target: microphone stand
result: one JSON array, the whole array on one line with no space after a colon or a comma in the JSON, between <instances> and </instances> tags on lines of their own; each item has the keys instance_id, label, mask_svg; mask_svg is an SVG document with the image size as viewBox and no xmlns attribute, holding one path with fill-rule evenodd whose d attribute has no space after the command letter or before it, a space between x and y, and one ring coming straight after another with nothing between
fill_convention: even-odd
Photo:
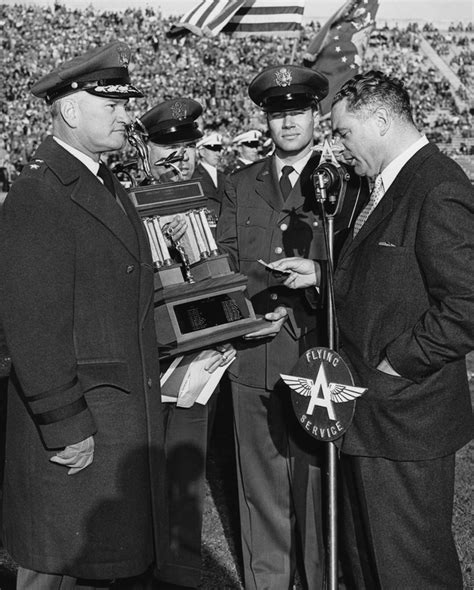
<instances>
[{"instance_id":1,"label":"microphone stand","mask_svg":"<svg viewBox=\"0 0 474 590\"><path fill-rule=\"evenodd\" d=\"M327 297L328 303L327 312L328 334L328 347L337 352L339 347L335 311L333 272L334 248L334 219L337 213L341 210L348 176L343 168L330 163L324 163L315 170L313 177L317 202L320 204L323 229L328 260L327 265L328 278L327 283ZM338 541L337 528L338 518L337 495L337 449L334 442L327 442L327 483L328 505L328 527L327 542L328 546L327 575L327 590L338 590ZM336 189L337 194L332 193L328 196L328 189Z\"/></svg>"}]
</instances>

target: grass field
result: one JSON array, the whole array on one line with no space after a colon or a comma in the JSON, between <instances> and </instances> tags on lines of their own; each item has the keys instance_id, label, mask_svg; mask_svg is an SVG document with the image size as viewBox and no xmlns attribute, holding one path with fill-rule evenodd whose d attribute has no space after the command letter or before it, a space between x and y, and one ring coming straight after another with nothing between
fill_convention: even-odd
<instances>
[{"instance_id":1,"label":"grass field","mask_svg":"<svg viewBox=\"0 0 474 590\"><path fill-rule=\"evenodd\" d=\"M243 590L241 578L239 546L239 527L235 473L235 466L233 457L232 426L229 400L221 396L218 414L208 462L208 476L203 536L203 577L201 586L202 590ZM453 528L464 575L464 590L474 590L474 570L472 560L474 554L473 529L473 521L474 503L473 499L474 441L458 452L456 467L456 490L453 523ZM0 590L15 590L15 565L6 552L0 548ZM471 387L471 398L474 403L474 353L467 361Z\"/></svg>"}]
</instances>

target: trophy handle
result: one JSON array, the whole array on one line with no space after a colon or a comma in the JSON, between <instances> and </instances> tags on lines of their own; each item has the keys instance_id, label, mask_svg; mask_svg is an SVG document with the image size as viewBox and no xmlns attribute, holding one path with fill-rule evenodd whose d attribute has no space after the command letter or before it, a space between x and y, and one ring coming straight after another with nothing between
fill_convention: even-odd
<instances>
[{"instance_id":1,"label":"trophy handle","mask_svg":"<svg viewBox=\"0 0 474 590\"><path fill-rule=\"evenodd\" d=\"M136 149L140 161L145 174L148 181L153 182L154 178L152 174L148 156L148 150L146 144L146 140L148 135L143 125L139 119L137 119L129 125L127 129L128 139L131 146Z\"/></svg>"}]
</instances>

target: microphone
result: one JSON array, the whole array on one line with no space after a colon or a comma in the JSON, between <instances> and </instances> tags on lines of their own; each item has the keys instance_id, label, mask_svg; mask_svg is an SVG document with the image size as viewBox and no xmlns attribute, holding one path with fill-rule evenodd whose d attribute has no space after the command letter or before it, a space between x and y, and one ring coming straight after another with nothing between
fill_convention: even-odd
<instances>
[{"instance_id":1,"label":"microphone","mask_svg":"<svg viewBox=\"0 0 474 590\"><path fill-rule=\"evenodd\" d=\"M327 214L334 215L338 213L341 209L347 186L350 176L345 167L341 163L336 164L329 161L324 161L316 167L312 175L317 201L326 209Z\"/></svg>"}]
</instances>

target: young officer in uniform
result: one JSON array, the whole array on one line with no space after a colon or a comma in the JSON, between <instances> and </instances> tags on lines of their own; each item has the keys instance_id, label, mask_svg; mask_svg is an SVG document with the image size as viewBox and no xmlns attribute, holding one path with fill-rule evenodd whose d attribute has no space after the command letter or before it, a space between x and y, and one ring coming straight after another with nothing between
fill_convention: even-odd
<instances>
[{"instance_id":1,"label":"young officer in uniform","mask_svg":"<svg viewBox=\"0 0 474 590\"><path fill-rule=\"evenodd\" d=\"M207 450L215 411L217 396L216 391L205 405L195 403L189 407L182 407L172 402L165 403L165 448L167 465L170 535L164 564L159 573L160 589L197 588L201 578L201 536L204 505ZM196 141L203 136L195 120L203 113L200 104L192 99L177 98L160 103L141 116L140 120L148 134L148 148L150 169L156 180L177 181L196 178ZM216 346L215 355L208 367L210 373L221 363L225 365L236 353L229 345ZM179 239L181 232L186 229L177 215L170 226L173 239ZM165 159L174 153L183 157L175 165L179 170L156 163ZM163 361L162 370L169 366L169 361ZM216 202L208 198L208 208Z\"/></svg>"},{"instance_id":2,"label":"young officer in uniform","mask_svg":"<svg viewBox=\"0 0 474 590\"><path fill-rule=\"evenodd\" d=\"M163 447L163 415L160 397L158 356L153 313L153 273L147 238L135 209L121 185L100 159L103 153L123 147L131 120L126 108L129 98L143 96L131 83L127 67L131 52L125 43L114 42L66 62L34 84L30 92L51 106L53 135L46 138L13 185L3 205L0 222L0 318L13 365L9 381L3 509L3 541L8 552L19 565L17 589L65 590L88 587L107 587L110 581L139 575L152 564L161 564L161 544L166 540L166 522Z\"/></svg>"},{"instance_id":3,"label":"young officer in uniform","mask_svg":"<svg viewBox=\"0 0 474 590\"><path fill-rule=\"evenodd\" d=\"M320 260L326 258L324 240L310 175L318 165L320 156L313 152L313 137L318 101L327 96L328 79L313 70L298 66L270 66L255 77L248 88L251 99L266 112L269 130L276 147L273 157L263 159L233 173L228 180L217 230L219 246L230 255L236 269L248 276L248 291L256 313L265 315L269 325L237 343L238 357L228 371L232 383L245 583L246 590L289 590L293 581L298 547L303 565L300 573L306 588L316 590L323 587L324 566L323 519L321 508L321 460L324 454L318 442L303 431L292 410L289 391L280 379L280 374L291 370L300 356L311 346L328 344L324 338L326 321L311 310L303 293L290 291L258 261L272 262L292 253Z\"/></svg>"}]
</instances>

